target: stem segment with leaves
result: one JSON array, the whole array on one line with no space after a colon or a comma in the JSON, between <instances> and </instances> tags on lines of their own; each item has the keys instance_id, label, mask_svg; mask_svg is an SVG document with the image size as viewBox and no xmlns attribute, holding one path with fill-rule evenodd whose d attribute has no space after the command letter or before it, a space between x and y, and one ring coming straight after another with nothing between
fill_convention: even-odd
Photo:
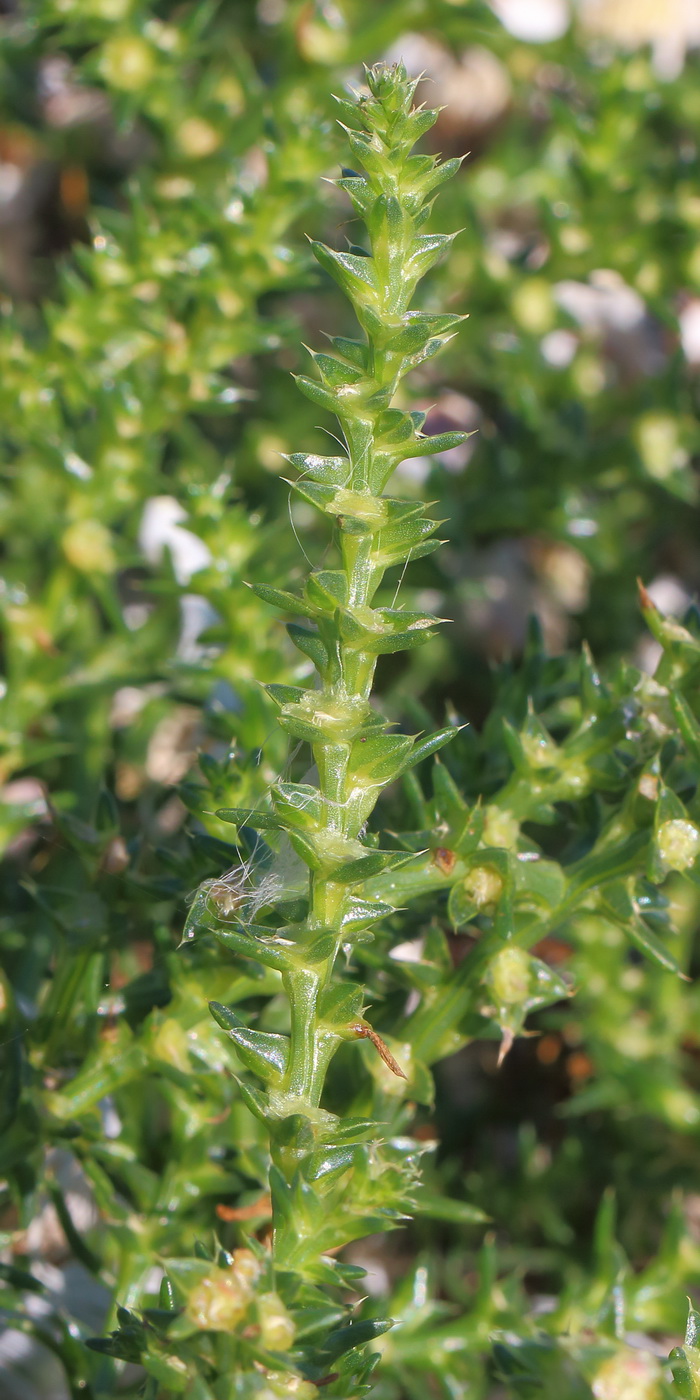
<instances>
[{"instance_id":1,"label":"stem segment with leaves","mask_svg":"<svg viewBox=\"0 0 700 1400\"><path fill-rule=\"evenodd\" d=\"M403 1073L364 1018L362 989L335 973L337 954L390 910L386 904L358 896L363 881L405 860L405 854L377 849L361 836L382 788L449 740L452 728L421 739L393 733L369 703L378 656L417 646L432 636L436 617L374 604L386 571L434 550L436 522L424 516L420 504L382 494L388 480L400 460L440 452L464 440L462 432L423 437L424 414L391 407L398 385L407 373L440 350L462 317L409 309L417 283L447 249L453 236L423 232L436 188L460 166L411 152L416 142L433 124L438 113L411 107L416 85L401 67L378 66L367 74L368 92L339 106L354 159L365 171L345 170L339 182L366 226L369 246L338 251L313 243L315 257L349 297L363 333L360 339L331 338L330 353L312 353L319 378L299 377L299 387L315 403L337 415L348 455L332 457L298 453L288 459L299 472L294 489L335 524L340 567L312 571L300 596L258 584L255 592L305 623L287 626L292 640L313 662L320 680L314 689L270 686L285 731L311 746L319 785L277 781L265 813L228 813L231 819L265 829L279 827L309 869L309 900L303 919L280 927L243 925L221 936L231 947L281 969L291 1011L289 1038L244 1029L218 1004L213 1011L267 1087L266 1095L244 1086L249 1103L270 1127L276 1263L315 1278L338 1278L339 1266L320 1255L371 1229L386 1228L406 1197L406 1165L380 1166L374 1124L337 1119L319 1108L327 1066L341 1040L370 1039L395 1073Z\"/></svg>"}]
</instances>

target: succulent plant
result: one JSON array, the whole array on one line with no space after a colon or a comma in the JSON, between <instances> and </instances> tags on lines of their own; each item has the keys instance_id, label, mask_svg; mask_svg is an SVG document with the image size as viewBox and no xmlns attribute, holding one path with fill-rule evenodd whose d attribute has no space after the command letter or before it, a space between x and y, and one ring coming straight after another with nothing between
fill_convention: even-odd
<instances>
[{"instance_id":1,"label":"succulent plant","mask_svg":"<svg viewBox=\"0 0 700 1400\"><path fill-rule=\"evenodd\" d=\"M462 442L466 434L454 431L431 439L420 432L425 417L393 406L398 386L408 371L439 351L461 318L410 309L417 282L450 245L451 236L423 232L436 188L460 166L413 153L414 144L435 121L438 113L411 106L416 84L401 66L379 66L367 72L367 93L339 103L353 156L365 173L347 169L339 183L366 225L369 247L338 251L313 243L314 255L352 300L363 338L331 337L330 352L312 352L319 378L297 380L306 396L337 415L345 456L292 453L295 491L335 523L339 568L313 570L300 596L267 585L253 584L257 596L297 618L286 630L319 675L316 687L270 686L282 726L294 741L310 745L317 783L276 781L266 802L254 810L219 810L220 819L268 833L279 846L288 845L308 870L308 890L290 903L263 882L254 901L217 902L217 887L209 882L193 906L185 937L210 929L226 949L280 973L289 1006L289 1034L250 1030L227 1006L212 1002L212 1015L229 1034L244 1064L264 1086L241 1081L242 1096L270 1133L274 1268L309 1285L349 1286L355 1273L330 1253L364 1234L391 1227L409 1209L416 1183L417 1143L386 1138L376 1121L329 1113L321 1103L329 1061L343 1042L369 1043L390 1073L406 1081L409 1076L367 1019L363 987L343 974L343 962L393 906L362 895L366 880L405 864L411 857L362 838L381 790L453 738L453 726L424 737L395 734L370 703L377 658L423 643L439 620L430 615L374 605L385 574L434 549L437 524L412 503L382 494L399 460L445 450ZM353 1345L384 1324L349 1323L347 1385L357 1386ZM306 1374L325 1381L324 1347L336 1348L331 1338L306 1363Z\"/></svg>"},{"instance_id":2,"label":"succulent plant","mask_svg":"<svg viewBox=\"0 0 700 1400\"><path fill-rule=\"evenodd\" d=\"M695 937L698 903L698 637L695 548L697 203L688 174L697 126L696 59L675 82L660 81L644 52L602 55L576 24L548 49L510 35L488 5L420 0L411 17L443 113L409 112L412 78L382 65L334 128L331 96L360 58L416 50L403 3L183 5L167 16L148 0L49 0L0 17L3 490L2 840L4 844L0 1061L3 1363L21 1395L190 1397L354 1395L371 1382L378 1400L575 1394L605 1400L695 1394L697 1319L664 1363L700 1281L694 1153L700 1118ZM475 152L441 197L443 227L466 228L408 305L420 272L447 245L431 219L429 182L457 167L407 149L424 125L422 151ZM486 130L467 100L490 75L500 90L499 118ZM324 204L322 184L344 138L351 163ZM333 221L350 213L368 226L345 250ZM313 340L315 368L293 385L302 340ZM322 564L303 580L298 543ZM637 613L632 579L654 579ZM322 353L312 323L338 331ZM467 301L474 330L453 337ZM313 226L334 246L304 245Z\"/></svg>"}]
</instances>

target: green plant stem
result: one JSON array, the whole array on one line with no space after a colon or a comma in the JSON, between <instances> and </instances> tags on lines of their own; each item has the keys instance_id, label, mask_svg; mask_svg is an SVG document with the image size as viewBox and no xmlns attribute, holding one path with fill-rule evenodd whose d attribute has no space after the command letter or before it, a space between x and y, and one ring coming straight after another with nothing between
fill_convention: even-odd
<instances>
[{"instance_id":1,"label":"green plant stem","mask_svg":"<svg viewBox=\"0 0 700 1400\"><path fill-rule=\"evenodd\" d=\"M313 1267L314 1242L326 1225L322 1195L365 1149L349 1150L336 1136L339 1121L320 1107L329 1060L342 1040L369 1040L395 1074L405 1074L363 1018L362 990L334 974L339 953L391 906L357 897L367 878L406 859L401 851L380 851L361 837L381 791L410 764L445 744L455 731L446 729L421 742L412 761L416 739L387 733L388 725L369 704L379 655L409 648L431 638L435 617L374 605L386 571L434 549L436 522L421 516L421 505L382 494L400 460L441 451L465 440L461 431L429 439L420 432L425 416L391 407L401 377L441 349L460 317L408 311L417 283L450 243L451 236L421 233L432 206L428 196L461 163L411 155L414 145L438 115L411 107L415 86L402 67L379 66L367 74L369 92L340 104L351 147L367 174L346 171L339 182L366 225L369 247L340 252L313 243L314 255L352 301L362 333L361 339L331 338L331 353L312 353L320 378L298 377L299 387L313 402L336 414L347 456L327 458L301 453L288 458L301 471L294 488L334 522L341 568L312 572L301 599L262 585L254 586L262 598L315 625L288 627L293 641L313 662L320 678L318 688L277 693L282 727L310 745L318 777L318 788L279 782L270 791L273 812L262 817L262 829L277 824L310 869L307 918L281 931L262 925L253 946L246 925L216 933L228 947L280 968L290 1007L290 1031L286 1047L249 1031L245 1036L218 1003L214 1011L269 1086L268 1098L253 1098L255 1109L269 1124L274 1171L271 1179L277 1263ZM413 1168L408 1168L385 1193L383 1222L402 1201ZM358 1232L363 1234L378 1202L367 1202L368 1217L358 1206ZM342 1191L334 1206L338 1219L343 1215Z\"/></svg>"},{"instance_id":2,"label":"green plant stem","mask_svg":"<svg viewBox=\"0 0 700 1400\"><path fill-rule=\"evenodd\" d=\"M291 1017L289 1066L284 1083L284 1093L310 1107L317 1106L323 1086L323 1066L320 1060L317 1009L320 980L316 974L303 970L284 976L284 983L290 1004Z\"/></svg>"}]
</instances>

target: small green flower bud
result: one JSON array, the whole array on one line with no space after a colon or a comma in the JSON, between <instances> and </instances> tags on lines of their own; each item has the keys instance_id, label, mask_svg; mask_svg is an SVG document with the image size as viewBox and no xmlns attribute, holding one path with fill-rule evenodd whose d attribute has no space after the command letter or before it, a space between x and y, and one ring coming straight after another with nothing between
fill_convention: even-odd
<instances>
[{"instance_id":1,"label":"small green flower bud","mask_svg":"<svg viewBox=\"0 0 700 1400\"><path fill-rule=\"evenodd\" d=\"M233 1251L232 1260L232 1269L237 1278L247 1286L255 1284L262 1271L262 1265L251 1249L239 1248Z\"/></svg>"},{"instance_id":2,"label":"small green flower bud","mask_svg":"<svg viewBox=\"0 0 700 1400\"><path fill-rule=\"evenodd\" d=\"M669 870L683 871L692 866L700 853L700 828L691 822L678 817L664 822L659 829L657 836L657 844L660 857Z\"/></svg>"},{"instance_id":3,"label":"small green flower bud","mask_svg":"<svg viewBox=\"0 0 700 1400\"><path fill-rule=\"evenodd\" d=\"M491 905L497 904L503 891L503 880L496 870L488 866L478 866L469 872L463 882L464 892L471 897L478 910L484 909Z\"/></svg>"},{"instance_id":4,"label":"small green flower bud","mask_svg":"<svg viewBox=\"0 0 700 1400\"><path fill-rule=\"evenodd\" d=\"M294 1324L278 1295L273 1292L258 1298L257 1307L262 1345L271 1351L288 1351L294 1343L296 1331Z\"/></svg>"},{"instance_id":5,"label":"small green flower bud","mask_svg":"<svg viewBox=\"0 0 700 1400\"><path fill-rule=\"evenodd\" d=\"M230 1331L237 1327L246 1314L251 1298L251 1292L247 1281L232 1270L215 1269L198 1283L189 1296L186 1311L192 1322L201 1330Z\"/></svg>"},{"instance_id":6,"label":"small green flower bud","mask_svg":"<svg viewBox=\"0 0 700 1400\"><path fill-rule=\"evenodd\" d=\"M514 847L519 835L520 825L517 819L509 812L494 806L486 808L484 828L484 842L489 845L510 849Z\"/></svg>"},{"instance_id":7,"label":"small green flower bud","mask_svg":"<svg viewBox=\"0 0 700 1400\"><path fill-rule=\"evenodd\" d=\"M525 951L518 947L505 947L492 960L489 972L489 979L495 1000L501 1006L518 1006L527 1000L530 989L531 971L531 959Z\"/></svg>"},{"instance_id":8,"label":"small green flower bud","mask_svg":"<svg viewBox=\"0 0 700 1400\"><path fill-rule=\"evenodd\" d=\"M556 765L558 756L556 746L542 734L534 733L524 733L521 737L522 746L526 757L532 767L551 767Z\"/></svg>"},{"instance_id":9,"label":"small green flower bud","mask_svg":"<svg viewBox=\"0 0 700 1400\"><path fill-rule=\"evenodd\" d=\"M136 35L122 35L109 40L104 46L100 60L100 68L103 76L108 84L118 90L132 92L137 92L146 87L151 80L155 70L155 56L152 47L144 40Z\"/></svg>"}]
</instances>

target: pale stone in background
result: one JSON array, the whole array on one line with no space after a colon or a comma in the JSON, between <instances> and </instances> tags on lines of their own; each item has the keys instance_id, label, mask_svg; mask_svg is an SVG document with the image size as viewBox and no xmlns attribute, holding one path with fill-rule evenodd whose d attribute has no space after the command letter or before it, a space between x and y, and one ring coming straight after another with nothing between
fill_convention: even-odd
<instances>
[{"instance_id":1,"label":"pale stone in background","mask_svg":"<svg viewBox=\"0 0 700 1400\"><path fill-rule=\"evenodd\" d=\"M529 42L544 43L561 38L568 28L570 21L570 10L567 0L490 0L491 6L505 28L516 37Z\"/></svg>"}]
</instances>

